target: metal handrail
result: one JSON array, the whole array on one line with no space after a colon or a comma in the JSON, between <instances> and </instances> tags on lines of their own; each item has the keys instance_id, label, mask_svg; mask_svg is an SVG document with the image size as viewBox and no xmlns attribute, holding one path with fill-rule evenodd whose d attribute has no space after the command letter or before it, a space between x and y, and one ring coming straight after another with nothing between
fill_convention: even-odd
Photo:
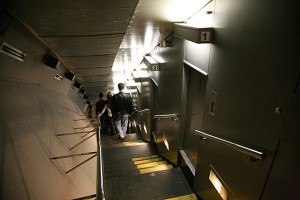
<instances>
[{"instance_id":1,"label":"metal handrail","mask_svg":"<svg viewBox=\"0 0 300 200\"><path fill-rule=\"evenodd\" d=\"M161 119L165 119L172 118L172 120L176 121L178 118L179 114L164 114L160 115L154 115L154 119L158 119L157 120Z\"/></svg>"},{"instance_id":2,"label":"metal handrail","mask_svg":"<svg viewBox=\"0 0 300 200\"><path fill-rule=\"evenodd\" d=\"M146 108L137 112L139 112L141 114L145 112L149 112L151 110L148 108Z\"/></svg>"},{"instance_id":3,"label":"metal handrail","mask_svg":"<svg viewBox=\"0 0 300 200\"><path fill-rule=\"evenodd\" d=\"M154 115L154 118L158 119L173 118L179 116L178 114L163 114L161 115Z\"/></svg>"},{"instance_id":4,"label":"metal handrail","mask_svg":"<svg viewBox=\"0 0 300 200\"><path fill-rule=\"evenodd\" d=\"M226 140L206 133L198 130L195 130L195 132L201 136L203 140L208 139L210 139L216 142L223 144L232 148L240 152L250 156L253 158L260 160L264 159L263 158L263 152L260 152L250 148L234 143Z\"/></svg>"},{"instance_id":5,"label":"metal handrail","mask_svg":"<svg viewBox=\"0 0 300 200\"><path fill-rule=\"evenodd\" d=\"M97 172L96 195L96 200L105 200L105 193L104 176L104 169L103 158L101 140L100 129L101 125L100 121L98 122L97 135L96 133L97 139Z\"/></svg>"}]
</instances>

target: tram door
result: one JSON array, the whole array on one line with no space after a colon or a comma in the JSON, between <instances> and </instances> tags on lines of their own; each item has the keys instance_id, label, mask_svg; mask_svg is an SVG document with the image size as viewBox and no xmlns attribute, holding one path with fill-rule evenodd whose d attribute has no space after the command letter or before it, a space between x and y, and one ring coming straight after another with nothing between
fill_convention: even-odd
<instances>
[{"instance_id":1,"label":"tram door","mask_svg":"<svg viewBox=\"0 0 300 200\"><path fill-rule=\"evenodd\" d=\"M151 85L150 100L150 122L151 138L152 136L151 141L157 141L156 126L155 122L157 121L155 120L154 119L154 114L157 113L157 99L158 85L154 79L152 78L150 78Z\"/></svg>"},{"instance_id":2,"label":"tram door","mask_svg":"<svg viewBox=\"0 0 300 200\"><path fill-rule=\"evenodd\" d=\"M186 123L185 128L182 148L186 155L191 159L191 163L195 166L197 161L198 154L199 140L199 136L195 134L195 130L201 130L202 123L203 117L203 111L205 94L207 77L203 74L197 71L191 67L185 65L187 80L187 93L186 116Z\"/></svg>"},{"instance_id":3,"label":"tram door","mask_svg":"<svg viewBox=\"0 0 300 200\"><path fill-rule=\"evenodd\" d=\"M137 86L136 92L133 97L134 105L134 110L132 119L131 123L132 127L132 131L136 133L140 132L139 131L139 125L140 120L139 111L141 108L141 93L139 88Z\"/></svg>"},{"instance_id":4,"label":"tram door","mask_svg":"<svg viewBox=\"0 0 300 200\"><path fill-rule=\"evenodd\" d=\"M129 123L131 130L132 133L137 133L138 131L138 125L137 127L138 123L137 124L138 120L137 117L138 115L137 110L138 104L137 106L138 100L138 92L136 89L135 91L131 93L133 102L133 106L134 110L133 109L133 114L130 119L130 123Z\"/></svg>"},{"instance_id":5,"label":"tram door","mask_svg":"<svg viewBox=\"0 0 300 200\"><path fill-rule=\"evenodd\" d=\"M140 127L141 135L142 139L149 142L153 141L153 133L154 127L153 122L153 118L155 110L155 98L156 88L157 86L155 82L152 78L144 78L141 83L142 87L142 94L141 98L142 98L141 110L139 111L140 115L141 122Z\"/></svg>"}]
</instances>

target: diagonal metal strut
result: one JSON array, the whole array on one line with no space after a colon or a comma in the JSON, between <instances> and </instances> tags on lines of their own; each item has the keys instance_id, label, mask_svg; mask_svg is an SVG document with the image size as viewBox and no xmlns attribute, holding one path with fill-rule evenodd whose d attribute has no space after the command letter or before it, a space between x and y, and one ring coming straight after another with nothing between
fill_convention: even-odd
<instances>
[{"instance_id":1,"label":"diagonal metal strut","mask_svg":"<svg viewBox=\"0 0 300 200\"><path fill-rule=\"evenodd\" d=\"M51 157L50 159L62 159L72 157L81 156L93 154L97 153L97 151L93 151L95 152L89 152L77 154L67 155L55 157Z\"/></svg>"}]
</instances>

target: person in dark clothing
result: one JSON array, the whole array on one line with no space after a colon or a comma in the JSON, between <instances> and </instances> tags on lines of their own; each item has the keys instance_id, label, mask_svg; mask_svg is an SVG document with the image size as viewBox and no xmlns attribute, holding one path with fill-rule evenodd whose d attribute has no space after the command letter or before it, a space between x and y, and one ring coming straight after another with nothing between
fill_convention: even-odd
<instances>
[{"instance_id":1,"label":"person in dark clothing","mask_svg":"<svg viewBox=\"0 0 300 200\"><path fill-rule=\"evenodd\" d=\"M124 90L125 86L123 82L118 84L119 93L116 94L112 97L111 102L111 109L115 127L116 132L119 136L120 139L123 140L126 138L126 135L128 127L128 120L133 111L133 103L131 95L129 93L125 93Z\"/></svg>"},{"instance_id":2,"label":"person in dark clothing","mask_svg":"<svg viewBox=\"0 0 300 200\"><path fill-rule=\"evenodd\" d=\"M111 99L113 95L111 92L108 92L106 96L107 100L105 101L105 105L103 109L100 114L100 116L107 111L108 113L107 122L108 126L110 129L110 135L116 135L114 124L112 116L111 107Z\"/></svg>"},{"instance_id":3,"label":"person in dark clothing","mask_svg":"<svg viewBox=\"0 0 300 200\"><path fill-rule=\"evenodd\" d=\"M103 93L99 93L99 99L96 103L96 116L100 118L101 127L103 132L106 132L107 130L106 122L107 116L107 111L105 112L100 116L99 115L103 109L105 105L105 100L103 98Z\"/></svg>"},{"instance_id":4,"label":"person in dark clothing","mask_svg":"<svg viewBox=\"0 0 300 200\"><path fill-rule=\"evenodd\" d=\"M92 110L92 105L90 101L87 101L86 104L87 104L87 108L86 108L85 112L88 117L88 118L92 118L93 117Z\"/></svg>"}]
</instances>

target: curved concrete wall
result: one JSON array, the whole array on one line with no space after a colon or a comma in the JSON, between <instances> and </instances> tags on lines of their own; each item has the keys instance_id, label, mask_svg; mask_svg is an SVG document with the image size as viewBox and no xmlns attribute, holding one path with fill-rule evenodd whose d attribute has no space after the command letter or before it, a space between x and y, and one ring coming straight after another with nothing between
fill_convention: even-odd
<instances>
[{"instance_id":1,"label":"curved concrete wall","mask_svg":"<svg viewBox=\"0 0 300 200\"><path fill-rule=\"evenodd\" d=\"M94 155L80 156L54 160L49 158L96 151L96 139L95 135L76 147L73 147L87 137L91 136L93 132L83 138L81 134L62 136L56 135L73 132L75 127L83 127L89 125L88 120L78 120L83 118L84 102L75 89L71 89L72 81L65 79L61 81L54 79L55 74L64 74L63 66L56 69L45 66L42 62L42 58L48 51L46 47L18 23L13 21L6 33L0 37L0 43L5 42L27 53L26 62L20 62L0 52L0 125L0 173L1 199L52 199L71 199L94 194L96 190L96 156L84 164L66 174L66 172ZM87 128L83 131L92 130L92 128Z\"/></svg>"}]
</instances>

